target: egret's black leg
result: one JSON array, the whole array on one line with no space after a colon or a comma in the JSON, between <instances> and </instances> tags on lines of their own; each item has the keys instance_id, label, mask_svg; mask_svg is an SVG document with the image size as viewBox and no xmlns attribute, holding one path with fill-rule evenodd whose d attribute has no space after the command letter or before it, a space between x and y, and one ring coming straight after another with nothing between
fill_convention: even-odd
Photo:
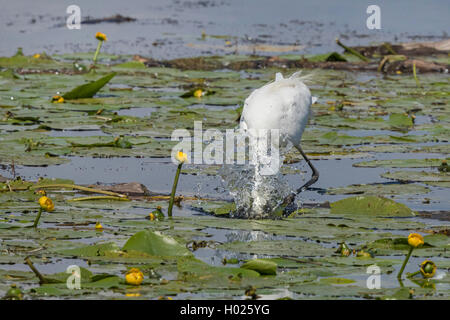
<instances>
[{"instance_id":1,"label":"egret's black leg","mask_svg":"<svg viewBox=\"0 0 450 320\"><path fill-rule=\"evenodd\" d=\"M311 179L298 189L296 191L297 194L305 190L317 181L319 177L319 173L318 171L313 165L301 148L299 144L298 146L295 146L296 148L301 154L307 163L310 167L312 171L312 175Z\"/></svg>"},{"instance_id":2,"label":"egret's black leg","mask_svg":"<svg viewBox=\"0 0 450 320\"><path fill-rule=\"evenodd\" d=\"M282 212L282 215L287 215L296 210L296 206L294 202L297 194L298 194L305 190L317 181L319 177L319 173L317 169L313 166L311 162L303 151L299 145L295 148L301 153L301 154L307 163L310 167L312 171L312 178L301 187L297 189L295 193L294 192L289 195L285 198L281 204L274 212L278 215Z\"/></svg>"}]
</instances>

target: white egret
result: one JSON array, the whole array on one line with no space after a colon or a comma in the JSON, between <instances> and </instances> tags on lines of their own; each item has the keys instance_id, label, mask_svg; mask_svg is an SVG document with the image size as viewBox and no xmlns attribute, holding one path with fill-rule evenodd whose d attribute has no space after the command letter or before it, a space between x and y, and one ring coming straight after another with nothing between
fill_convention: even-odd
<instances>
[{"instance_id":1,"label":"white egret","mask_svg":"<svg viewBox=\"0 0 450 320\"><path fill-rule=\"evenodd\" d=\"M294 147L298 150L312 170L312 175L311 179L293 193L286 197L281 205L282 210L293 203L297 194L301 192L316 182L319 177L319 173L303 151L300 144L302 135L306 126L311 113L311 105L316 97L312 97L309 88L302 82L307 77L301 77L298 71L288 78L283 78L282 73L277 73L275 81L267 84L253 91L245 101L240 122L240 128L244 130L257 129L279 129L280 141L290 141ZM261 180L259 176L255 176L255 185ZM253 198L256 203L262 199Z\"/></svg>"}]
</instances>

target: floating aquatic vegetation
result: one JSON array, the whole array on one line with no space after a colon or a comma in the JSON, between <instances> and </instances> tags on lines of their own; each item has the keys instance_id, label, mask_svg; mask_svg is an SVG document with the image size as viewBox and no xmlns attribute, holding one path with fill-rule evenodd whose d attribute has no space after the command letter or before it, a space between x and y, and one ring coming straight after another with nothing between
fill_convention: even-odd
<instances>
[{"instance_id":1,"label":"floating aquatic vegetation","mask_svg":"<svg viewBox=\"0 0 450 320\"><path fill-rule=\"evenodd\" d=\"M397 171L393 172L387 172L380 175L385 178L390 179L396 180L404 182L421 182L428 183L436 185L443 184L444 186L450 182L450 174L443 172L442 173L438 171L437 172L419 171Z\"/></svg>"},{"instance_id":2,"label":"floating aquatic vegetation","mask_svg":"<svg viewBox=\"0 0 450 320\"><path fill-rule=\"evenodd\" d=\"M374 196L357 196L355 197L346 198L330 204L331 209L330 213L334 214L351 215L365 215L387 217L414 216L414 212L404 204L398 203L390 199Z\"/></svg>"},{"instance_id":3,"label":"floating aquatic vegetation","mask_svg":"<svg viewBox=\"0 0 450 320\"><path fill-rule=\"evenodd\" d=\"M275 262L267 260L261 259L255 259L248 261L242 265L241 264L241 268L252 270L256 271L257 272L262 275L276 275L277 264Z\"/></svg>"},{"instance_id":4,"label":"floating aquatic vegetation","mask_svg":"<svg viewBox=\"0 0 450 320\"><path fill-rule=\"evenodd\" d=\"M335 195L340 194L360 194L377 196L384 195L401 195L424 194L430 192L430 189L420 185L409 183L408 184L402 183L380 183L378 184L373 184L351 185L345 187L341 187L331 188L327 189L327 194Z\"/></svg>"},{"instance_id":5,"label":"floating aquatic vegetation","mask_svg":"<svg viewBox=\"0 0 450 320\"><path fill-rule=\"evenodd\" d=\"M387 160L376 160L359 162L352 165L358 167L375 167L408 168L424 168L439 167L442 163L443 159L391 159Z\"/></svg>"},{"instance_id":6,"label":"floating aquatic vegetation","mask_svg":"<svg viewBox=\"0 0 450 320\"><path fill-rule=\"evenodd\" d=\"M185 246L183 246L174 239L157 232L145 231L141 231L130 238L125 244L122 250L127 251L137 251L145 253L156 256L181 256L190 255L190 253Z\"/></svg>"},{"instance_id":7,"label":"floating aquatic vegetation","mask_svg":"<svg viewBox=\"0 0 450 320\"><path fill-rule=\"evenodd\" d=\"M347 178L332 188L308 191L302 199L315 201L287 218L278 220L239 220L223 218L236 211L236 203L202 195L201 201L184 198L179 212L170 219L158 219L168 206L168 195L156 201L147 196L129 201L112 201L105 199L69 201L86 196L85 191L68 187L46 187L52 185L76 185L74 181L45 179L35 182L11 178L27 171L27 177L44 169L31 166L52 166L71 162L76 167L80 158L140 157L144 162L156 158L167 163L174 143L168 139L175 128L186 128L192 132L194 120L202 120L205 128L231 129L238 125L239 105L250 92L273 78L274 72L300 66L323 66L327 68L348 68L359 59L355 55L341 54L349 63L328 61L340 58L333 54L314 56L286 55L279 59L232 55L186 59L165 62L145 60L136 62L131 55L99 54L96 71L98 79L116 73L113 83L98 90L89 98L64 99L64 103L50 103L50 97L70 92L85 80L98 80L73 66L90 65L94 52L37 57L20 55L0 59L0 161L5 181L0 182L0 296L6 295L14 281L25 299L60 298L124 298L137 293L144 299L167 297L238 299L247 291L262 297L276 295L282 286L293 298L408 299L412 287L416 299L448 298L449 292L448 277L438 278L436 274L449 268L447 221L426 218L437 215L446 220L444 193L449 186L445 170L438 170L448 153L448 79L445 75L420 73L420 90L412 76L317 70L311 91L320 98L312 107L314 116L301 141L307 154L328 168L334 164L355 164L355 178L371 171L399 182L377 183ZM433 261L439 268L434 277L426 280L433 288L410 282L403 291L393 279L402 262L397 258L410 248L405 235L421 231L431 234L424 236L424 244L411 254L411 263L420 256ZM283 179L277 180L275 193L287 192L293 185L292 175L304 170L299 155L287 153ZM39 229L27 228L36 218L36 190L44 189L58 207L50 214L42 214ZM198 178L210 181L220 179L219 165L182 167L186 180ZM372 263L380 266L387 288L368 290L360 280ZM397 202L378 196L391 196L417 210L423 205L415 194L426 194L440 211L417 216ZM267 277L239 265L256 259L276 263L276 274ZM68 275L59 267L80 264L82 280L81 290L70 290L65 286ZM42 276L58 281L39 285L39 280L31 270L23 269L25 257L30 255L37 270L52 270ZM138 267L144 275L138 290L124 281L127 270ZM361 254L340 257L334 252L342 241ZM182 98L183 93L200 88L211 88L215 94ZM427 168L424 172L407 170L385 173L372 167ZM229 177L244 185L251 171ZM431 153L428 160L415 156L414 152ZM347 198L346 194L364 195L363 199ZM393 60L384 67L395 67ZM329 205L325 202L344 198ZM98 221L104 229L95 229Z\"/></svg>"},{"instance_id":8,"label":"floating aquatic vegetation","mask_svg":"<svg viewBox=\"0 0 450 320\"><path fill-rule=\"evenodd\" d=\"M87 98L91 98L102 88L116 75L115 71L95 81L77 87L62 96L66 100L82 99Z\"/></svg>"}]
</instances>

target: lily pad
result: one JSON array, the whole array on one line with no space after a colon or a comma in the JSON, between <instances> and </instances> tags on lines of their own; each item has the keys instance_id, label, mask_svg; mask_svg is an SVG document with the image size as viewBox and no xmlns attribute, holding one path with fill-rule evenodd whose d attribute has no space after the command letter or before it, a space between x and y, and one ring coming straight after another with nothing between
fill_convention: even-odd
<instances>
[{"instance_id":1,"label":"lily pad","mask_svg":"<svg viewBox=\"0 0 450 320\"><path fill-rule=\"evenodd\" d=\"M71 91L63 95L63 98L66 100L78 99L87 98L91 98L104 86L117 74L113 72L95 81L79 86L75 88Z\"/></svg>"},{"instance_id":2,"label":"lily pad","mask_svg":"<svg viewBox=\"0 0 450 320\"><path fill-rule=\"evenodd\" d=\"M359 196L343 199L330 204L331 208L330 213L334 214L353 215L363 215L387 217L414 216L414 212L405 205L386 198L374 196Z\"/></svg>"},{"instance_id":3,"label":"lily pad","mask_svg":"<svg viewBox=\"0 0 450 320\"><path fill-rule=\"evenodd\" d=\"M377 184L373 184L351 185L345 187L341 187L331 188L327 189L327 193L332 195L341 194L359 194L379 196L380 195L405 195L416 194L424 194L430 192L429 189L420 185L408 183L381 183Z\"/></svg>"},{"instance_id":4,"label":"lily pad","mask_svg":"<svg viewBox=\"0 0 450 320\"><path fill-rule=\"evenodd\" d=\"M450 174L448 173L432 172L420 171L397 171L393 172L387 172L381 175L384 178L396 180L404 182L428 182L433 183L446 182L450 182Z\"/></svg>"},{"instance_id":5,"label":"lily pad","mask_svg":"<svg viewBox=\"0 0 450 320\"><path fill-rule=\"evenodd\" d=\"M409 115L405 114L398 114L394 113L389 116L389 120L388 121L390 125L393 129L402 130L407 130L413 127L413 120Z\"/></svg>"},{"instance_id":6,"label":"lily pad","mask_svg":"<svg viewBox=\"0 0 450 320\"><path fill-rule=\"evenodd\" d=\"M330 277L328 278L324 278L320 279L320 282L329 284L340 285L346 284L355 283L355 281L351 279L341 278L334 277Z\"/></svg>"},{"instance_id":7,"label":"lily pad","mask_svg":"<svg viewBox=\"0 0 450 320\"><path fill-rule=\"evenodd\" d=\"M125 244L122 249L124 251L128 251L132 250L146 253L150 255L159 256L187 256L191 255L190 251L184 246L180 244L173 238L156 231L140 231L131 237Z\"/></svg>"},{"instance_id":8,"label":"lily pad","mask_svg":"<svg viewBox=\"0 0 450 320\"><path fill-rule=\"evenodd\" d=\"M376 160L359 162L352 165L358 167L381 167L404 168L418 168L435 167L439 167L444 159L392 159L388 160ZM445 159L450 161L450 158Z\"/></svg>"},{"instance_id":9,"label":"lily pad","mask_svg":"<svg viewBox=\"0 0 450 320\"><path fill-rule=\"evenodd\" d=\"M249 261L248 261L242 265L241 264L241 268L257 271L259 274L264 275L276 275L277 264L274 262L269 260L259 259L254 259Z\"/></svg>"},{"instance_id":10,"label":"lily pad","mask_svg":"<svg viewBox=\"0 0 450 320\"><path fill-rule=\"evenodd\" d=\"M104 243L106 244L91 245L79 248L73 249L69 249L60 251L61 254L80 257L90 257L103 256L105 255L107 251L115 251L119 250L119 247L114 243Z\"/></svg>"}]
</instances>

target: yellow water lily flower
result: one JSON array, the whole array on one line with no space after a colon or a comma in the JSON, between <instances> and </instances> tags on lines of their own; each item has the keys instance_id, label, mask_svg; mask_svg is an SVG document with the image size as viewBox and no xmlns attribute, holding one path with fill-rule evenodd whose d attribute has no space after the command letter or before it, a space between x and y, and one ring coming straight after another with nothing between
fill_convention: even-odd
<instances>
[{"instance_id":1,"label":"yellow water lily flower","mask_svg":"<svg viewBox=\"0 0 450 320\"><path fill-rule=\"evenodd\" d=\"M64 102L64 98L59 95L56 95L52 97L52 102L55 103L62 103Z\"/></svg>"},{"instance_id":2,"label":"yellow water lily flower","mask_svg":"<svg viewBox=\"0 0 450 320\"><path fill-rule=\"evenodd\" d=\"M107 37L104 33L98 32L97 32L95 36L97 40L98 39L100 41L107 41Z\"/></svg>"},{"instance_id":3,"label":"yellow water lily flower","mask_svg":"<svg viewBox=\"0 0 450 320\"><path fill-rule=\"evenodd\" d=\"M203 96L203 91L200 89L198 89L193 92L193 96L199 98Z\"/></svg>"},{"instance_id":4,"label":"yellow water lily flower","mask_svg":"<svg viewBox=\"0 0 450 320\"><path fill-rule=\"evenodd\" d=\"M417 233L411 233L408 237L408 241L409 245L415 248L416 248L424 244L424 240L423 236Z\"/></svg>"},{"instance_id":5,"label":"yellow water lily flower","mask_svg":"<svg viewBox=\"0 0 450 320\"><path fill-rule=\"evenodd\" d=\"M125 279L128 284L135 285L139 285L143 282L144 276L142 272L137 268L131 268L126 274Z\"/></svg>"},{"instance_id":6,"label":"yellow water lily flower","mask_svg":"<svg viewBox=\"0 0 450 320\"><path fill-rule=\"evenodd\" d=\"M424 278L431 278L435 275L437 268L437 267L433 261L429 260L424 260L420 266L420 271Z\"/></svg>"},{"instance_id":7,"label":"yellow water lily flower","mask_svg":"<svg viewBox=\"0 0 450 320\"><path fill-rule=\"evenodd\" d=\"M37 59L41 57L41 55L37 53L33 55L33 58Z\"/></svg>"},{"instance_id":8,"label":"yellow water lily flower","mask_svg":"<svg viewBox=\"0 0 450 320\"><path fill-rule=\"evenodd\" d=\"M179 151L176 155L175 157L177 161L178 160L181 163L187 162L187 154L182 152L183 151Z\"/></svg>"},{"instance_id":9,"label":"yellow water lily flower","mask_svg":"<svg viewBox=\"0 0 450 320\"><path fill-rule=\"evenodd\" d=\"M155 215L152 213L150 213L149 216L151 221L155 220Z\"/></svg>"},{"instance_id":10,"label":"yellow water lily flower","mask_svg":"<svg viewBox=\"0 0 450 320\"><path fill-rule=\"evenodd\" d=\"M55 206L51 199L46 196L43 196L39 198L39 203L42 209L48 212L50 212L54 210Z\"/></svg>"},{"instance_id":11,"label":"yellow water lily flower","mask_svg":"<svg viewBox=\"0 0 450 320\"><path fill-rule=\"evenodd\" d=\"M103 227L100 222L97 222L95 226L95 229L98 230L102 230L103 228Z\"/></svg>"}]
</instances>

